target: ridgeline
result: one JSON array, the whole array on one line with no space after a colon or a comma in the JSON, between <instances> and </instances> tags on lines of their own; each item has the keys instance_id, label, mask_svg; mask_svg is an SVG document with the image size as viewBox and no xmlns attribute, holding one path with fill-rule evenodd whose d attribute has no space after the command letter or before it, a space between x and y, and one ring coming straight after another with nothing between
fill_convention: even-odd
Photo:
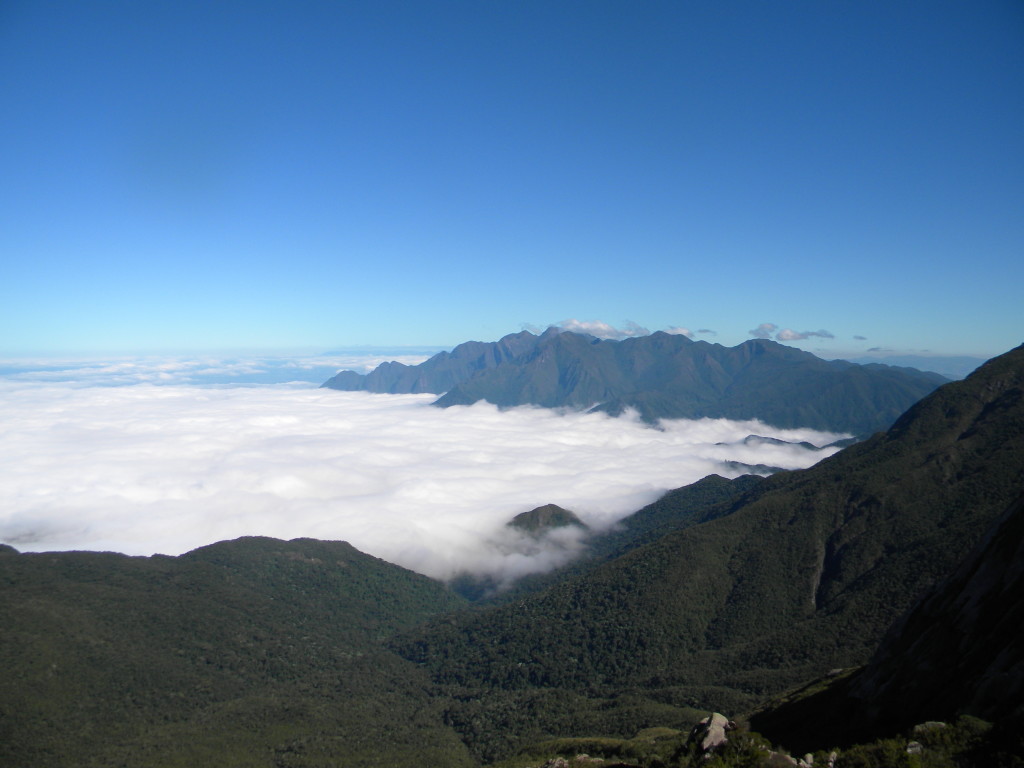
<instances>
[{"instance_id":1,"label":"ridgeline","mask_svg":"<svg viewBox=\"0 0 1024 768\"><path fill-rule=\"evenodd\" d=\"M844 361L825 361L811 354L767 340L750 340L731 348L661 332L620 341L598 339L587 335L550 329L539 337L525 331L491 343L467 342L413 367L390 361L365 375L343 370L321 386L341 390L386 393L445 393L434 403L439 406L467 405L483 400L502 407L532 405L604 411L617 416L631 408L649 423L659 419L700 418L757 419L779 428L806 428L863 435L887 428L909 406L948 380L938 374L876 364L858 365Z\"/></svg>"}]
</instances>

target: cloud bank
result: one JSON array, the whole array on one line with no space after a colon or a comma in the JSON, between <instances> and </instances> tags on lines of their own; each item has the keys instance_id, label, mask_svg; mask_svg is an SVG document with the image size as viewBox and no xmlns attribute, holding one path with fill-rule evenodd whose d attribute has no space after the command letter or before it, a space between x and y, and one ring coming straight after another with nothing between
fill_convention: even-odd
<instances>
[{"instance_id":1,"label":"cloud bank","mask_svg":"<svg viewBox=\"0 0 1024 768\"><path fill-rule=\"evenodd\" d=\"M178 554L215 541L250 535L346 540L365 552L443 580L463 570L505 579L563 562L580 549L570 533L532 549L510 540L504 524L517 514L550 501L574 511L592 528L603 529L669 490L713 473L733 477L741 471L727 461L800 469L834 452L744 440L750 433L826 445L838 436L805 430L777 430L759 423L715 420L665 422L662 430L651 429L635 419L527 408L500 410L487 404L441 409L430 406L433 395L384 395L289 387L104 386L20 381L0 378L0 407L6 427L0 435L0 540L23 551L89 549L137 554Z\"/></svg>"}]
</instances>

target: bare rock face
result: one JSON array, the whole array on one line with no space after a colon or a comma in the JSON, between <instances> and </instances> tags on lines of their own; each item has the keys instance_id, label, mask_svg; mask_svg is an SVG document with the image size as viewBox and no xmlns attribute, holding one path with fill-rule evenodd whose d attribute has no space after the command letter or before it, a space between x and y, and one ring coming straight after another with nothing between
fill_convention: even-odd
<instances>
[{"instance_id":1,"label":"bare rock face","mask_svg":"<svg viewBox=\"0 0 1024 768\"><path fill-rule=\"evenodd\" d=\"M727 732L736 728L735 724L719 713L713 713L701 720L692 730L689 738L691 742L697 743L702 753L710 752L727 742Z\"/></svg>"},{"instance_id":2,"label":"bare rock face","mask_svg":"<svg viewBox=\"0 0 1024 768\"><path fill-rule=\"evenodd\" d=\"M593 758L585 754L581 754L571 759L560 757L554 758L543 764L540 768L585 768L588 766L597 766L606 763L602 758Z\"/></svg>"}]
</instances>

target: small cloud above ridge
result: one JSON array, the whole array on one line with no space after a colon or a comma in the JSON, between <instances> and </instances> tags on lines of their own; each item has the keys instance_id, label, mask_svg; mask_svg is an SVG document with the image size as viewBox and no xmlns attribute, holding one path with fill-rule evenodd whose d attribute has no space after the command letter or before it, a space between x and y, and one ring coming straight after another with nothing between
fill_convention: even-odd
<instances>
[{"instance_id":1,"label":"small cloud above ridge","mask_svg":"<svg viewBox=\"0 0 1024 768\"><path fill-rule=\"evenodd\" d=\"M827 330L809 331L798 332L788 328L782 330L776 335L776 339L780 341L790 341L803 340L814 337L830 339L835 339L834 335Z\"/></svg>"},{"instance_id":2,"label":"small cloud above ridge","mask_svg":"<svg viewBox=\"0 0 1024 768\"><path fill-rule=\"evenodd\" d=\"M590 335L600 339L617 340L646 336L652 334L651 330L632 321L626 321L623 327L619 328L604 322L595 320L583 321L572 318L552 324L549 328L554 328L564 331ZM715 331L708 329L701 329L695 333L687 327L679 326L670 326L661 330L665 333L676 335L682 335L692 339L696 334L711 335L718 335ZM524 324L523 328L534 333L539 333L535 326Z\"/></svg>"},{"instance_id":3,"label":"small cloud above ridge","mask_svg":"<svg viewBox=\"0 0 1024 768\"><path fill-rule=\"evenodd\" d=\"M770 339L772 335L779 327L773 323L761 323L757 328L748 331L749 335L755 338L766 339Z\"/></svg>"},{"instance_id":4,"label":"small cloud above ridge","mask_svg":"<svg viewBox=\"0 0 1024 768\"><path fill-rule=\"evenodd\" d=\"M564 331L590 335L597 338L615 340L645 336L651 334L650 330L631 321L627 321L622 329L603 322L594 320L588 321L582 321L572 318L555 323L551 326Z\"/></svg>"},{"instance_id":5,"label":"small cloud above ridge","mask_svg":"<svg viewBox=\"0 0 1024 768\"><path fill-rule=\"evenodd\" d=\"M780 328L776 323L762 323L756 328L747 332L752 338L767 339L774 339L778 341L796 341L805 340L814 337L828 339L835 339L834 334L822 328L816 331L798 331L788 328Z\"/></svg>"},{"instance_id":6,"label":"small cloud above ridge","mask_svg":"<svg viewBox=\"0 0 1024 768\"><path fill-rule=\"evenodd\" d=\"M682 335L692 339L695 333L688 329L683 327L674 326L664 329L664 332L669 334L676 335Z\"/></svg>"}]
</instances>

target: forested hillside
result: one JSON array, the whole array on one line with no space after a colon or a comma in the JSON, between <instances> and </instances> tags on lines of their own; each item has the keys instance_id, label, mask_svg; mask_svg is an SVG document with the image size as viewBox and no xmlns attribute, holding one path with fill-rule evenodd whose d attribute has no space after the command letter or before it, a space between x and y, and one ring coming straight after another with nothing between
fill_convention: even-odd
<instances>
[{"instance_id":1,"label":"forested hillside","mask_svg":"<svg viewBox=\"0 0 1024 768\"><path fill-rule=\"evenodd\" d=\"M951 570L1024 485L1024 347L987 363L967 380L947 385L908 411L888 432L849 448L810 469L777 475L762 482L741 507L726 516L672 534L510 605L436 622L428 632L408 637L397 646L406 657L424 666L456 702L450 716L481 755L496 757L519 735L547 730L607 728L613 708L622 710L620 735L659 716L669 719L688 705L742 712L767 696L828 671L865 662L893 620L925 590ZM547 711L555 691L571 700L577 722L568 723Z\"/></svg>"},{"instance_id":2,"label":"forested hillside","mask_svg":"<svg viewBox=\"0 0 1024 768\"><path fill-rule=\"evenodd\" d=\"M465 748L442 722L441 708L430 700L423 671L381 648L381 641L435 613L450 611L461 603L439 583L360 553L344 542L250 538L210 546L179 557L132 558L108 553L19 554L5 547L0 557L0 766L307 766L311 765L454 766L471 764Z\"/></svg>"}]
</instances>

